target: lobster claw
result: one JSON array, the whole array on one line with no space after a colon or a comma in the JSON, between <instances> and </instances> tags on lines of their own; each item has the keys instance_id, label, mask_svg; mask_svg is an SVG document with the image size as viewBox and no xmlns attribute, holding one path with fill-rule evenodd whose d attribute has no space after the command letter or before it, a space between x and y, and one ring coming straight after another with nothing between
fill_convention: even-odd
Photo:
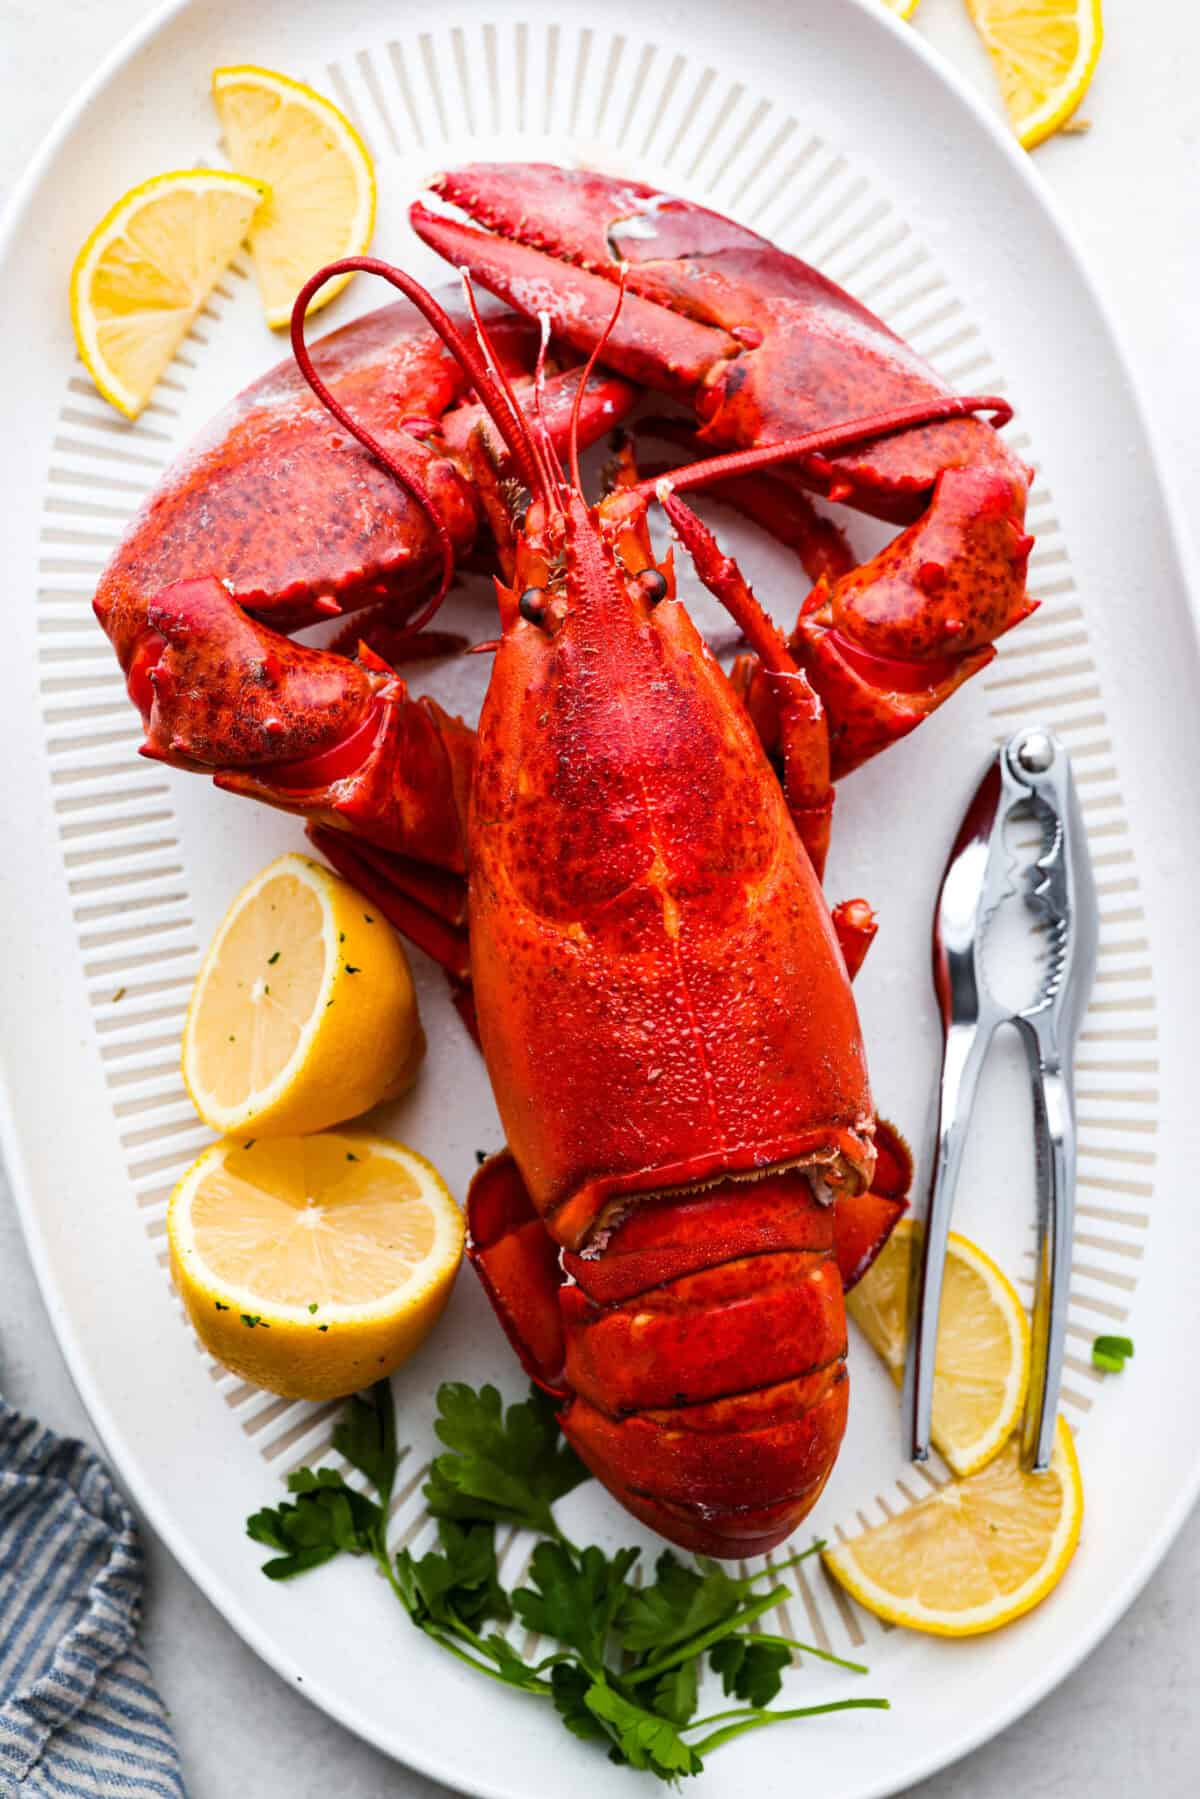
<instances>
[{"instance_id":1,"label":"lobster claw","mask_svg":"<svg viewBox=\"0 0 1200 1799\"><path fill-rule=\"evenodd\" d=\"M522 312L548 314L554 333L580 350L591 350L612 315L615 283L624 263L629 297L605 345L605 362L639 382L689 402L702 424L700 441L724 448L763 444L946 394L950 390L920 357L855 299L811 266L721 214L634 181L549 164L472 164L434 177L432 191L475 222L470 226L418 202L409 213L417 235ZM919 516L939 473L947 467L976 465L982 458L1023 477L1024 470L989 425L969 417L918 427L839 456L807 483L888 520L904 524Z\"/></svg>"},{"instance_id":2,"label":"lobster claw","mask_svg":"<svg viewBox=\"0 0 1200 1799\"><path fill-rule=\"evenodd\" d=\"M636 182L541 164L476 164L436 176L432 190L472 223L420 203L409 214L417 235L521 311L547 314L557 335L581 351L591 349L606 331L604 358L613 368L691 406L699 424L693 443L716 451L756 448L949 398L950 388L909 346L821 272L720 214ZM1030 472L988 422L965 416L913 425L777 468L775 476L908 529L865 564L817 584L790 644L827 711L833 775L844 774L915 727L994 656L993 641L1034 609L1024 587L1030 547L1023 518ZM613 323L614 286L626 268L626 300Z\"/></svg>"}]
</instances>

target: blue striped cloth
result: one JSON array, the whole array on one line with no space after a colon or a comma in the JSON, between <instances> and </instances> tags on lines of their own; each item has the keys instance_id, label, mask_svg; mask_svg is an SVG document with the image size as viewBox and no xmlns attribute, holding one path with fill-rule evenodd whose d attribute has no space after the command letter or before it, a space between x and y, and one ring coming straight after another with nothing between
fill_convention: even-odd
<instances>
[{"instance_id":1,"label":"blue striped cloth","mask_svg":"<svg viewBox=\"0 0 1200 1799\"><path fill-rule=\"evenodd\" d=\"M143 1583L143 1560L133 1517L98 1458L80 1442L63 1440L13 1411L0 1398L0 1794L33 1799L187 1799L177 1749L137 1636Z\"/></svg>"}]
</instances>

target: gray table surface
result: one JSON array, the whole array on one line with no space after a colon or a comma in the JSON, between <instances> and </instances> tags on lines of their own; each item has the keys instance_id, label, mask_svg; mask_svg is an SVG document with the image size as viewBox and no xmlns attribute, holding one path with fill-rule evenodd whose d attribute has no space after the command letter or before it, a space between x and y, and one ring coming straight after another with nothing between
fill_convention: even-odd
<instances>
[{"instance_id":1,"label":"gray table surface","mask_svg":"<svg viewBox=\"0 0 1200 1799\"><path fill-rule=\"evenodd\" d=\"M1058 139L1037 152L1037 166L1055 192L1115 313L1183 495L1200 489L1200 206L1200 12L1190 0L1105 0L1109 41L1084 112L1093 122L1089 134ZM1034 1799L1087 1794L1096 1799L1142 1791L1162 1799L1200 1792L1200 1611L1193 1599L1200 1580L1200 1516L1193 1515L1145 1591L1086 1663L1033 1712L975 1755L913 1791L925 1799L988 1799L1018 1791ZM383 1792L407 1799L435 1799L447 1791L384 1758L307 1704L249 1651L147 1529L150 1580L146 1627L149 1652L177 1730L193 1799L225 1799L237 1789L265 1799L336 1793L339 1799L372 1799ZM43 134L110 45L151 11L146 0L0 0L0 200L6 198ZM0 1387L11 1401L59 1430L96 1440L56 1347L0 1167ZM922 0L920 28L987 88L988 74L960 18L961 0Z\"/></svg>"}]
</instances>

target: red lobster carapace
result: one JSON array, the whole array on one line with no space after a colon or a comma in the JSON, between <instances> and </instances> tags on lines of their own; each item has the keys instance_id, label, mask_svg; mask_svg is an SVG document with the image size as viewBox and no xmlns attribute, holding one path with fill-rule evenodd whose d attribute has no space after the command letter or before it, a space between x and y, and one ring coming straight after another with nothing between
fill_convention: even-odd
<instances>
[{"instance_id":1,"label":"red lobster carapace","mask_svg":"<svg viewBox=\"0 0 1200 1799\"><path fill-rule=\"evenodd\" d=\"M734 615L754 654L727 680L675 598L672 564L655 562L645 520L652 491L622 456L610 494L593 510L562 476L556 447L629 405L627 385L563 374L574 407L539 377L523 391L546 396L529 417L513 393L512 320L473 340L407 276L363 262L394 281L429 323L404 313L401 365L435 372L442 418L412 390L377 391L370 372L395 358L395 307L351 328L313 361L300 340L307 285L292 332L306 374L362 449L339 437L284 375L257 384L135 523L96 596L147 723L147 753L214 771L218 783L308 815L318 845L469 990L510 1153L483 1168L469 1200L473 1258L530 1372L564 1397L563 1426L589 1464L628 1507L681 1545L742 1556L784 1538L814 1502L836 1457L846 1406L843 1282L864 1269L904 1204L907 1154L874 1119L848 980L874 929L861 901L829 916L816 878L829 825L830 775L902 733L992 652L981 617L990 605L994 635L1024 613L1023 473L974 413L989 402L955 400L874 320L876 363L892 355L906 382L867 388L874 408L801 422L810 429L668 475L657 491L705 581ZM273 630L377 597L404 618L429 609L483 516L497 541L502 632L478 737L427 699L415 700L376 648L312 650ZM786 641L679 493L719 479L727 496L784 531L822 578ZM813 486L922 517L855 578L832 531L779 469ZM365 630L398 662L412 644L384 621ZM816 642L827 642L845 678L826 680ZM840 491L842 463L862 473L863 490ZM911 442L919 468L907 484L898 447ZM927 473L940 432L951 460Z\"/></svg>"}]
</instances>

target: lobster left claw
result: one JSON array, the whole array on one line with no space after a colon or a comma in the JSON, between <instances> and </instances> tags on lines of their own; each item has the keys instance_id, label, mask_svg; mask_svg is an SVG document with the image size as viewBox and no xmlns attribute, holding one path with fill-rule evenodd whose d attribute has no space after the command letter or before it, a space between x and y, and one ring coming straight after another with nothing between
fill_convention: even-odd
<instances>
[{"instance_id":1,"label":"lobster left claw","mask_svg":"<svg viewBox=\"0 0 1200 1799\"><path fill-rule=\"evenodd\" d=\"M690 405L699 423L695 444L716 451L757 447L948 398L950 389L917 354L856 300L810 266L722 215L633 181L541 164L475 164L437 176L432 189L474 224L418 203L409 214L425 242L523 312L547 314L558 338L589 351L610 326L616 279L627 268L627 297L605 341L604 358L615 370ZM817 583L791 642L827 709L834 774L845 773L913 728L994 655L993 641L1034 609L1024 587L1031 540L1023 528L1029 471L982 418L962 417L919 424L786 466L787 480L907 529L868 563Z\"/></svg>"}]
</instances>

